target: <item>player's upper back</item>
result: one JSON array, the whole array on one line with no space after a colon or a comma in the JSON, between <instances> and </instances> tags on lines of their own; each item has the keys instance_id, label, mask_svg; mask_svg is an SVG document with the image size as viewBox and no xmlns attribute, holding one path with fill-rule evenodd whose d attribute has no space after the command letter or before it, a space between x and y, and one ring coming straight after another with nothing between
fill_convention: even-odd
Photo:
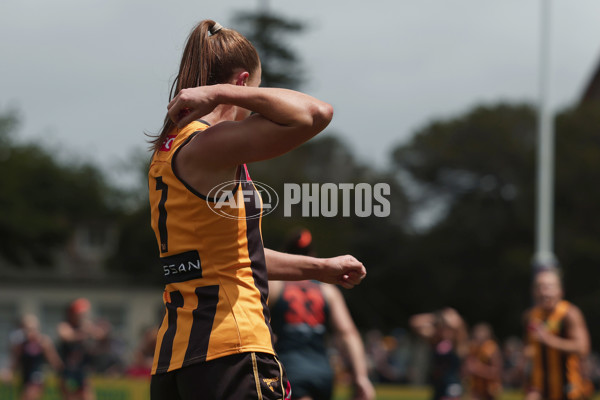
<instances>
[{"instance_id":1,"label":"player's upper back","mask_svg":"<svg viewBox=\"0 0 600 400\"><path fill-rule=\"evenodd\" d=\"M238 177L229 193L228 201L219 202L208 193L200 193L181 177L175 167L175 161L178 154L195 136L200 134L210 126L202 121L196 121L167 137L160 149L153 156L149 171L149 195L151 210L151 224L156 236L161 259L191 252L198 252L201 257L203 270L210 273L214 267L219 269L235 267L240 264L249 264L248 254L240 259L241 253L239 249L247 247L248 235L257 236L260 243L260 226L261 206L259 198L244 166L238 167ZM257 223L247 220L249 215L257 218ZM170 273L165 270L165 276Z\"/></svg>"}]
</instances>

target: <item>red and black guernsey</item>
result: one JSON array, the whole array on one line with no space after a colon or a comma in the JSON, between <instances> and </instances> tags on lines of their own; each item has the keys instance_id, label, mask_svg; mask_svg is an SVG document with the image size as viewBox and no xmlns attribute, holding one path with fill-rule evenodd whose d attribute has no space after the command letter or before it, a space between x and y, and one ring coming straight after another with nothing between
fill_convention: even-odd
<instances>
[{"instance_id":1,"label":"red and black guernsey","mask_svg":"<svg viewBox=\"0 0 600 400\"><path fill-rule=\"evenodd\" d=\"M330 309L323 292L321 283L314 281L301 281L297 282L285 282L280 296L272 307L272 322L273 331L277 338L276 349L278 356L285 366L290 382L309 380L317 376L319 382L328 382L333 380L333 372L331 368L326 343L326 336L328 332L330 323Z\"/></svg>"},{"instance_id":2,"label":"red and black guernsey","mask_svg":"<svg viewBox=\"0 0 600 400\"><path fill-rule=\"evenodd\" d=\"M211 198L197 192L174 172L173 164L179 150L209 126L206 122L195 121L167 138L161 149L154 154L149 173L151 221L156 237L162 265L161 273L165 282L164 300L166 312L158 334L152 374L163 373L192 364L242 352L260 352L274 354L267 302L268 292L266 264L261 232L262 202L244 164L238 171L239 179L225 198Z\"/></svg>"}]
</instances>

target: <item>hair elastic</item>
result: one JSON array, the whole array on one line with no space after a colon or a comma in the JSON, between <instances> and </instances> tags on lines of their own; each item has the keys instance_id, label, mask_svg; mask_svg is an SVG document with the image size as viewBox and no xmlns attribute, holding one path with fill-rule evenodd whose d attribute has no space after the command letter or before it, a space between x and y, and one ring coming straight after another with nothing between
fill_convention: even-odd
<instances>
[{"instance_id":1,"label":"hair elastic","mask_svg":"<svg viewBox=\"0 0 600 400\"><path fill-rule=\"evenodd\" d=\"M223 26L217 22L215 22L215 23L209 30L209 32L212 34L210 35L214 35L223 29Z\"/></svg>"}]
</instances>

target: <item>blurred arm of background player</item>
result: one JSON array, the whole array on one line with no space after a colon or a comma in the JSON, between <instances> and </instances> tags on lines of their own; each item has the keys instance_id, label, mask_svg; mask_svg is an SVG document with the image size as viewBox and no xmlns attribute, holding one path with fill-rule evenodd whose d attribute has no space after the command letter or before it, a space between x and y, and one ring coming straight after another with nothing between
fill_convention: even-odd
<instances>
[{"instance_id":1,"label":"blurred arm of background player","mask_svg":"<svg viewBox=\"0 0 600 400\"><path fill-rule=\"evenodd\" d=\"M560 337L551 333L543 323L529 326L530 333L541 343L547 346L566 353L573 353L583 357L587 356L590 351L590 341L588 329L583 315L578 307L571 305L571 306L565 317L566 337Z\"/></svg>"},{"instance_id":2,"label":"blurred arm of background player","mask_svg":"<svg viewBox=\"0 0 600 400\"><path fill-rule=\"evenodd\" d=\"M368 376L366 358L362 340L349 312L344 299L339 289L332 285L323 285L322 289L330 308L331 320L332 327L337 339L341 346L341 350L350 364L354 389L354 395L353 399L360 400L371 400L375 398L375 390Z\"/></svg>"},{"instance_id":3,"label":"blurred arm of background player","mask_svg":"<svg viewBox=\"0 0 600 400\"><path fill-rule=\"evenodd\" d=\"M469 335L465 321L457 311L451 307L442 308L441 315L443 320L454 332L454 343L456 347L457 353L462 359L468 354L469 348Z\"/></svg>"},{"instance_id":4,"label":"blurred arm of background player","mask_svg":"<svg viewBox=\"0 0 600 400\"><path fill-rule=\"evenodd\" d=\"M366 275L366 270L362 263L352 256L346 255L330 258L322 258L293 254L284 253L265 248L265 255L269 280L285 280L289 281L306 280L314 279L325 283L338 284L347 289L349 289L360 283Z\"/></svg>"},{"instance_id":5,"label":"blurred arm of background player","mask_svg":"<svg viewBox=\"0 0 600 400\"><path fill-rule=\"evenodd\" d=\"M457 353L461 358L467 355L468 351L468 333L465 322L457 311L451 307L447 307L434 313L423 313L414 315L409 319L409 324L416 334L426 340L433 344L442 338L440 330L444 325L452 330L452 341L456 349Z\"/></svg>"}]
</instances>

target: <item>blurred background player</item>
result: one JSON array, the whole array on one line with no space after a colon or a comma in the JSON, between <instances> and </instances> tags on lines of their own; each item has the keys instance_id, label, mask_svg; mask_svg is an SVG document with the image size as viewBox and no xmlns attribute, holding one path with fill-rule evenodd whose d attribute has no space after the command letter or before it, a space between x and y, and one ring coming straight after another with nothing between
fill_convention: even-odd
<instances>
[{"instance_id":1,"label":"blurred background player","mask_svg":"<svg viewBox=\"0 0 600 400\"><path fill-rule=\"evenodd\" d=\"M430 380L433 390L433 399L459 399L463 394L461 374L462 362L468 352L468 334L465 322L456 310L449 308L429 313L416 314L410 318L410 327L421 337L429 342L432 347L432 354L430 376Z\"/></svg>"},{"instance_id":2,"label":"blurred background player","mask_svg":"<svg viewBox=\"0 0 600 400\"><path fill-rule=\"evenodd\" d=\"M527 358L524 351L525 346L522 337L511 336L504 340L502 347L503 359L503 376L502 380L504 389L522 389L525 384L525 373L527 366Z\"/></svg>"},{"instance_id":3,"label":"blurred background player","mask_svg":"<svg viewBox=\"0 0 600 400\"><path fill-rule=\"evenodd\" d=\"M464 371L467 384L468 394L471 399L478 400L493 400L498 399L502 391L502 379L503 363L501 351L497 341L494 337L492 327L486 323L477 323L472 329L469 351L464 363Z\"/></svg>"},{"instance_id":4,"label":"blurred background player","mask_svg":"<svg viewBox=\"0 0 600 400\"><path fill-rule=\"evenodd\" d=\"M23 316L21 323L22 339L18 342L13 344L11 351L11 372L19 371L21 379L21 400L32 400L41 399L44 391L45 375L44 369L46 362L50 364L54 370L59 371L62 369L63 365L51 339L40 332L38 318L34 315L28 314Z\"/></svg>"},{"instance_id":5,"label":"blurred background player","mask_svg":"<svg viewBox=\"0 0 600 400\"><path fill-rule=\"evenodd\" d=\"M133 361L126 371L126 375L130 377L143 378L150 378L153 363L154 353L156 345L156 339L158 332L158 327L150 327L145 329L140 343L136 349L133 356Z\"/></svg>"},{"instance_id":6,"label":"blurred background player","mask_svg":"<svg viewBox=\"0 0 600 400\"><path fill-rule=\"evenodd\" d=\"M335 381L335 376L328 353L328 334L333 333L335 338L334 342L349 364L354 392L353 399L368 400L374 399L375 391L368 377L364 346L341 293L335 286L314 281L299 281L293 282L269 281L269 306L271 310L271 323L276 338L275 349L286 368L292 387L292 399L305 400L331 400ZM284 251L288 253L314 256L311 232L303 228L291 236Z\"/></svg>"},{"instance_id":7,"label":"blurred background player","mask_svg":"<svg viewBox=\"0 0 600 400\"><path fill-rule=\"evenodd\" d=\"M94 339L92 348L90 350L92 358L91 372L94 374L99 374L104 376L117 377L122 375L125 371L126 366L123 357L125 353L125 348L124 344L115 333L112 324L106 319L102 319L94 321Z\"/></svg>"},{"instance_id":8,"label":"blurred background player","mask_svg":"<svg viewBox=\"0 0 600 400\"><path fill-rule=\"evenodd\" d=\"M64 363L64 368L60 377L60 387L65 400L94 400L95 396L88 377L92 362L92 351L95 340L100 333L89 318L89 314L91 307L90 302L84 298L78 298L68 306L66 320L60 323L57 328L58 334L58 346L59 353Z\"/></svg>"},{"instance_id":9,"label":"blurred background player","mask_svg":"<svg viewBox=\"0 0 600 400\"><path fill-rule=\"evenodd\" d=\"M553 268L541 270L534 275L533 290L534 307L526 312L526 321L528 341L528 353L531 358L531 364L526 400L551 400L566 399L573 400L590 398L593 393L593 386L584 374L582 360L588 356L590 351L590 341L588 329L583 315L578 307L563 299L563 292L561 278L558 270Z\"/></svg>"}]
</instances>

